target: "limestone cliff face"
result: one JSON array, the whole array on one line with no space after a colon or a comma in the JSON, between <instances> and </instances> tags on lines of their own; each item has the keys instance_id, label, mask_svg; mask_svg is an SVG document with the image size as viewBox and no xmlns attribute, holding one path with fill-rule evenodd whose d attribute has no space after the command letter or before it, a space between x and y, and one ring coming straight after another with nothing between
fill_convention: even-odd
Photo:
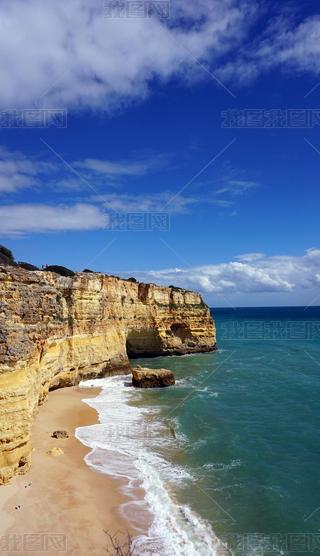
<instances>
[{"instance_id":1,"label":"limestone cliff face","mask_svg":"<svg viewBox=\"0 0 320 556\"><path fill-rule=\"evenodd\" d=\"M128 372L130 368L128 357L179 354L207 351L215 349L215 328L208 308L197 293L170 287L161 287L151 284L136 283L100 274L80 273L71 278L66 278L50 272L30 272L17 267L0 267L0 483L6 481L17 472L24 472L30 464L30 434L33 416L37 408L46 398L50 389L72 385L86 378L103 376L114 373Z\"/></svg>"}]
</instances>

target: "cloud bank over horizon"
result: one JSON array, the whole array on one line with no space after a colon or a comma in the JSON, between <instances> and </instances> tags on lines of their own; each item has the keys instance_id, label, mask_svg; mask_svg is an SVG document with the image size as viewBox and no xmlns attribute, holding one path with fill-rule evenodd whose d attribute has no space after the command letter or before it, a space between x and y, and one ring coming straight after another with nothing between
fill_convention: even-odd
<instances>
[{"instance_id":1,"label":"cloud bank over horizon","mask_svg":"<svg viewBox=\"0 0 320 556\"><path fill-rule=\"evenodd\" d=\"M130 272L142 280L153 281L165 285L171 284L185 288L197 290L203 294L209 299L220 300L227 306L237 302L240 296L250 302L250 294L277 294L274 299L294 300L297 293L303 292L310 303L319 295L318 301L320 305L320 249L312 248L307 250L302 256L289 256L283 255L271 256L261 253L251 253L240 255L230 262L184 268L171 268L160 270L152 270L144 272Z\"/></svg>"}]
</instances>

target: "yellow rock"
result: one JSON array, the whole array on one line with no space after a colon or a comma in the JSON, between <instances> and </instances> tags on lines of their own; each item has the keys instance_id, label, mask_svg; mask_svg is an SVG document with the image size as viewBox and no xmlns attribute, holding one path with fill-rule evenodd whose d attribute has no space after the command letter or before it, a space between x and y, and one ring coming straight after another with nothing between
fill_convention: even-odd
<instances>
[{"instance_id":1,"label":"yellow rock","mask_svg":"<svg viewBox=\"0 0 320 556\"><path fill-rule=\"evenodd\" d=\"M59 447L55 447L48 451L48 454L54 457L59 457L59 456L64 454L63 450Z\"/></svg>"},{"instance_id":2,"label":"yellow rock","mask_svg":"<svg viewBox=\"0 0 320 556\"><path fill-rule=\"evenodd\" d=\"M136 387L143 388L168 387L175 384L175 379L174 375L172 371L167 369L160 369L142 368L140 366L132 369L132 385Z\"/></svg>"},{"instance_id":3,"label":"yellow rock","mask_svg":"<svg viewBox=\"0 0 320 556\"><path fill-rule=\"evenodd\" d=\"M79 273L72 277L63 277L57 274L42 271L30 272L18 267L0 266L0 483L5 482L16 473L25 472L29 467L32 447L30 441L32 421L39 405L46 401L49 390L77 384L84 379L131 372L128 356L143 356L192 353L209 351L215 348L215 328L209 310L199 294L174 287L164 287L125 280L96 273Z\"/></svg>"}]
</instances>

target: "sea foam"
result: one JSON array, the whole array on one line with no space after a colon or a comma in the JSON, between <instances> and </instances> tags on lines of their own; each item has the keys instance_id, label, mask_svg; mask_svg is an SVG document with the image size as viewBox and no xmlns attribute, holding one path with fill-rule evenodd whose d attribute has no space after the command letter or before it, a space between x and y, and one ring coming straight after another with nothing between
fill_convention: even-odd
<instances>
[{"instance_id":1,"label":"sea foam","mask_svg":"<svg viewBox=\"0 0 320 556\"><path fill-rule=\"evenodd\" d=\"M196 480L188 469L171 463L163 456L164 452L182 444L185 440L174 424L159 418L158 409L152 410L138 405L142 398L142 393L130 387L131 375L85 381L81 386L95 386L103 388L97 397L82 400L98 411L100 424L77 428L76 437L92 450L85 457L86 463L99 471L125 480L124 491L130 500L121 506L121 512L137 530L137 535L134 540L134 554L141 556L145 555L162 556L213 556L224 552L209 523L193 512L188 506L179 504L174 497L174 484ZM147 534L143 533L141 527L146 521L147 514L150 525ZM137 488L141 488L145 491L144 501L136 497Z\"/></svg>"}]
</instances>

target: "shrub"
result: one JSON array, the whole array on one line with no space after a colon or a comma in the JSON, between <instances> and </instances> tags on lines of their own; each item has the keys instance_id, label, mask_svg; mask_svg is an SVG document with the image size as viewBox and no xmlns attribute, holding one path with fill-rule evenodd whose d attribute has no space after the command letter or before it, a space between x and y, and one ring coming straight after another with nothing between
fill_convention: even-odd
<instances>
[{"instance_id":1,"label":"shrub","mask_svg":"<svg viewBox=\"0 0 320 556\"><path fill-rule=\"evenodd\" d=\"M95 272L89 269L84 269L83 272L86 273L93 273Z\"/></svg>"},{"instance_id":2,"label":"shrub","mask_svg":"<svg viewBox=\"0 0 320 556\"><path fill-rule=\"evenodd\" d=\"M0 245L0 264L7 265L14 265L15 263L13 255L11 250L2 245Z\"/></svg>"},{"instance_id":3,"label":"shrub","mask_svg":"<svg viewBox=\"0 0 320 556\"><path fill-rule=\"evenodd\" d=\"M176 292L183 291L183 288L172 285L168 285L170 286L168 287L174 291L178 291Z\"/></svg>"},{"instance_id":4,"label":"shrub","mask_svg":"<svg viewBox=\"0 0 320 556\"><path fill-rule=\"evenodd\" d=\"M59 274L60 275L66 277L71 277L75 276L75 272L65 267L57 265L50 265L52 266L48 266L42 270L47 271L48 271Z\"/></svg>"},{"instance_id":5,"label":"shrub","mask_svg":"<svg viewBox=\"0 0 320 556\"><path fill-rule=\"evenodd\" d=\"M74 324L74 317L73 319L72 315L68 315L68 323L69 327L72 327Z\"/></svg>"},{"instance_id":6,"label":"shrub","mask_svg":"<svg viewBox=\"0 0 320 556\"><path fill-rule=\"evenodd\" d=\"M26 262L20 261L17 264L17 266L29 271L37 271L40 269L34 265L31 264Z\"/></svg>"},{"instance_id":7,"label":"shrub","mask_svg":"<svg viewBox=\"0 0 320 556\"><path fill-rule=\"evenodd\" d=\"M11 265L13 264L9 258L4 255L5 254L0 253L0 264L3 265Z\"/></svg>"},{"instance_id":8,"label":"shrub","mask_svg":"<svg viewBox=\"0 0 320 556\"><path fill-rule=\"evenodd\" d=\"M14 260L14 258L11 250L2 245L0 245L0 253L4 254L7 257L13 260Z\"/></svg>"},{"instance_id":9,"label":"shrub","mask_svg":"<svg viewBox=\"0 0 320 556\"><path fill-rule=\"evenodd\" d=\"M133 277L131 277L127 279L127 281L135 283L137 283L137 280Z\"/></svg>"}]
</instances>

